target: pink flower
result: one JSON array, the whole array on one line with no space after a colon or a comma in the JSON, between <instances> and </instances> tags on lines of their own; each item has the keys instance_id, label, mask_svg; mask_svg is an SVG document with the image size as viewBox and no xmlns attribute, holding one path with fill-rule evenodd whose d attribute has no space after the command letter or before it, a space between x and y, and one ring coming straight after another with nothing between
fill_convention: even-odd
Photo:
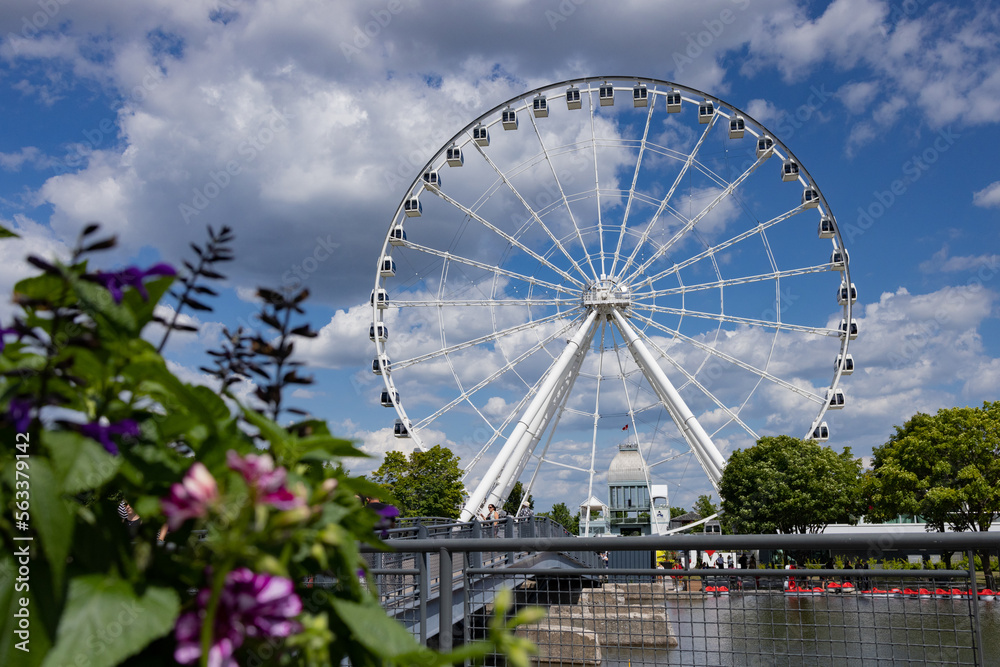
<instances>
[{"instance_id":1,"label":"pink flower","mask_svg":"<svg viewBox=\"0 0 1000 667\"><path fill-rule=\"evenodd\" d=\"M228 574L216 609L213 632L213 644L209 653L209 665L213 667L237 667L238 663L231 657L247 637L286 637L302 628L294 619L302 610L301 600L294 592L291 579L265 574L256 574L246 568L238 568ZM175 627L175 636L178 644L174 655L176 662L184 664L195 662L201 655L200 635L212 589L201 589L197 597L197 610L180 615Z\"/></svg>"},{"instance_id":2,"label":"pink flower","mask_svg":"<svg viewBox=\"0 0 1000 667\"><path fill-rule=\"evenodd\" d=\"M293 495L285 486L287 471L280 467L275 469L274 462L270 454L251 454L241 457L233 450L228 450L227 455L227 464L231 469L240 473L250 488L253 495L257 501L267 503L278 509L286 510L295 508L304 504L304 500Z\"/></svg>"},{"instance_id":3,"label":"pink flower","mask_svg":"<svg viewBox=\"0 0 1000 667\"><path fill-rule=\"evenodd\" d=\"M161 500L161 506L167 517L169 530L175 530L188 519L205 516L210 505L214 504L218 498L218 488L215 480L205 466L197 461L188 471L181 483L172 485L168 498Z\"/></svg>"}]
</instances>

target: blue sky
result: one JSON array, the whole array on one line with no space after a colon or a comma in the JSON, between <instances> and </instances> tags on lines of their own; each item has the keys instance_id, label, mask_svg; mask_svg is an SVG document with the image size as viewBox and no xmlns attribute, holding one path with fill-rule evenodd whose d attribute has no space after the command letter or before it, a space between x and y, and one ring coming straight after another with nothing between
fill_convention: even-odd
<instances>
[{"instance_id":1,"label":"blue sky","mask_svg":"<svg viewBox=\"0 0 1000 667\"><path fill-rule=\"evenodd\" d=\"M831 445L866 455L913 413L997 399L1000 384L1000 333L996 301L1000 274L1000 177L994 156L1000 141L1000 12L996 2L746 0L686 3L576 1L462 3L398 0L364 3L303 1L20 0L0 6L0 221L23 237L0 245L0 285L6 291L27 272L26 253L63 254L83 224L96 219L121 240L109 264L178 262L208 224L235 228L237 257L215 313L199 316L200 333L173 341L168 356L183 378L202 382L203 347L218 345L221 327L250 320L254 287L305 284L312 292L310 318L322 336L300 350L318 380L294 400L376 455L413 443L391 437L392 411L376 405L381 381L372 375L368 298L386 231L418 171L462 127L502 102L557 81L603 75L658 78L704 91L754 117L800 159L837 218L859 296L854 312L863 333L850 347L859 369L841 384L850 399L845 410L830 415ZM597 442L597 466L604 465L621 437L619 417L608 414L594 439L586 429L556 440L570 460ZM573 506L586 498L586 479L565 468L539 481L533 492L541 509L561 500ZM759 432L802 431L781 396L763 395L745 414ZM682 457L669 477L682 504L707 487L696 463ZM478 441L472 422L457 421L434 435L470 461ZM789 301L820 326L838 310L806 288ZM810 349L780 346L782 368L805 369L813 364ZM447 394L447 378L408 376L406 381L428 396ZM635 162L608 156L608 177L628 181ZM687 146L691 136L658 117L665 138ZM629 134L625 109L606 117L617 137ZM498 127L491 131L498 154L514 141ZM483 393L500 415L512 395ZM748 197L764 205L770 186L762 185ZM566 128L559 104L548 128ZM491 184L458 181L469 195ZM724 453L744 442L735 436L720 442ZM760 167L777 181L776 160ZM793 237L777 235L776 243L799 247ZM10 318L14 306L2 304L0 316ZM655 191L654 174L639 184ZM415 420L429 404L407 411ZM379 459L350 466L364 471Z\"/></svg>"}]
</instances>

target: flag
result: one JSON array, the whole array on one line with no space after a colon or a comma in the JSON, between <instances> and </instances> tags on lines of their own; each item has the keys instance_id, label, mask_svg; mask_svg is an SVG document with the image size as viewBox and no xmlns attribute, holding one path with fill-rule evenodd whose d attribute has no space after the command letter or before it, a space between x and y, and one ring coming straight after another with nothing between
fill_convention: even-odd
<instances>
[{"instance_id":1,"label":"flag","mask_svg":"<svg viewBox=\"0 0 1000 667\"><path fill-rule=\"evenodd\" d=\"M627 431L629 427L627 423L622 429L623 431Z\"/></svg>"}]
</instances>

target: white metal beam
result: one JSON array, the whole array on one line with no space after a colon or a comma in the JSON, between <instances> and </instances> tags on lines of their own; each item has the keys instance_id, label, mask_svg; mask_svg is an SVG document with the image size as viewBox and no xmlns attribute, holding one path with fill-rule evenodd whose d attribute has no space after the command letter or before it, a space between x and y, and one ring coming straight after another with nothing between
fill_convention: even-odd
<instances>
[{"instance_id":1,"label":"white metal beam","mask_svg":"<svg viewBox=\"0 0 1000 667\"><path fill-rule=\"evenodd\" d=\"M709 436L702 427L640 338L616 308L613 313L615 323L621 332L635 360L674 420L717 491L725 463L723 458Z\"/></svg>"}]
</instances>

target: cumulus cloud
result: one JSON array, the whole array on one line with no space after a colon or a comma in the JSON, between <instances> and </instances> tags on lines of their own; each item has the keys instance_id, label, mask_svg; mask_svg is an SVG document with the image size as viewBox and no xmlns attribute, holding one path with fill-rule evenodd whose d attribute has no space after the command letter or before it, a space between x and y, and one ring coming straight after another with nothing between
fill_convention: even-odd
<instances>
[{"instance_id":1,"label":"cumulus cloud","mask_svg":"<svg viewBox=\"0 0 1000 667\"><path fill-rule=\"evenodd\" d=\"M984 208L993 208L1000 207L1000 181L997 181L974 193L973 198L973 205Z\"/></svg>"}]
</instances>

